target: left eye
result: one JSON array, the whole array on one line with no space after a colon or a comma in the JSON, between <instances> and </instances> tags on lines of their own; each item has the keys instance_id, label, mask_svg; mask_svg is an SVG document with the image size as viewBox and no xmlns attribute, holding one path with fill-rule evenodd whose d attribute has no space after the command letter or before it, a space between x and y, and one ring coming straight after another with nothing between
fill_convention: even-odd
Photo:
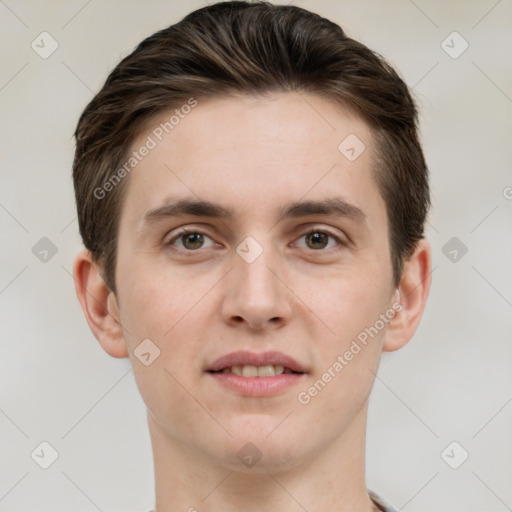
<instances>
[{"instance_id":1,"label":"left eye","mask_svg":"<svg viewBox=\"0 0 512 512\"><path fill-rule=\"evenodd\" d=\"M338 245L342 245L340 238L335 235L328 232L323 231L319 230L313 230L303 235L300 239L305 238L306 248L315 250L330 249ZM329 244L329 239L335 243ZM303 246L300 248L304 248Z\"/></svg>"}]
</instances>

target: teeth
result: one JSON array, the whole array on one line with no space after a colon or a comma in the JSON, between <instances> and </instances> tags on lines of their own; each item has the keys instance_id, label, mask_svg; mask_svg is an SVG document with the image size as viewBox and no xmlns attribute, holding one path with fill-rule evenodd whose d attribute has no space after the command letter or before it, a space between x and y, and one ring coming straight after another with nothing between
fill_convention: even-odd
<instances>
[{"instance_id":1,"label":"teeth","mask_svg":"<svg viewBox=\"0 0 512 512\"><path fill-rule=\"evenodd\" d=\"M242 369L242 376L245 377L257 377L258 375L258 367L245 365Z\"/></svg>"},{"instance_id":2,"label":"teeth","mask_svg":"<svg viewBox=\"0 0 512 512\"><path fill-rule=\"evenodd\" d=\"M268 377L275 376L276 373L273 365L265 365L267 366L262 366L257 368L257 373L259 377Z\"/></svg>"},{"instance_id":3,"label":"teeth","mask_svg":"<svg viewBox=\"0 0 512 512\"><path fill-rule=\"evenodd\" d=\"M242 366L234 366L230 368L224 368L221 373L230 373L234 374L238 376L249 377L271 377L285 373L284 372L284 367L281 365L267 365L258 367L249 365Z\"/></svg>"}]
</instances>

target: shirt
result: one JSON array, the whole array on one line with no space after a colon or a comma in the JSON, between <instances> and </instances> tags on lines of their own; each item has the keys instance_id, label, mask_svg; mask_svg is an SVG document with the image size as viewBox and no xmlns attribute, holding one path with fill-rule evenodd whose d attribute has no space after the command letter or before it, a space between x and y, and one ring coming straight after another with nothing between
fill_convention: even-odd
<instances>
[{"instance_id":1,"label":"shirt","mask_svg":"<svg viewBox=\"0 0 512 512\"><path fill-rule=\"evenodd\" d=\"M397 512L395 508L393 508L380 497L378 495L371 491L369 491L369 493L370 497L375 504L384 512Z\"/></svg>"}]
</instances>

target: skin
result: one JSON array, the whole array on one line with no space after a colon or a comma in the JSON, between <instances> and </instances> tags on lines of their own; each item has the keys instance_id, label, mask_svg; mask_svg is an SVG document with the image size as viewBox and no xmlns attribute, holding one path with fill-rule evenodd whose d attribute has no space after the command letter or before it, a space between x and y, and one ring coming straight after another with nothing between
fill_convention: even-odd
<instances>
[{"instance_id":1,"label":"skin","mask_svg":"<svg viewBox=\"0 0 512 512\"><path fill-rule=\"evenodd\" d=\"M74 268L77 293L89 325L104 350L113 357L130 357L140 392L148 409L148 421L154 454L157 512L173 512L177 510L222 511L367 511L376 510L367 493L364 474L365 436L368 400L382 352L397 350L410 340L420 321L430 286L431 259L429 243L422 239L412 257L406 262L398 289L393 285L385 205L371 172L373 145L370 129L360 118L316 96L285 93L263 98L243 97L203 100L131 172L120 221L116 274L117 298L104 284L100 269L86 249L77 256ZM237 350L285 352L308 369L300 383L268 398L243 397L218 385L205 370L216 358ZM298 393L311 387L364 330L400 300L403 309L307 404L299 403ZM145 214L173 198L203 199L233 209L232 220L188 215L144 222ZM337 215L314 214L278 221L278 210L292 201L324 199L338 196L364 212L364 221ZM339 143L352 133L365 143L366 149L353 163L337 150ZM250 234L264 250L254 262L248 263L235 252L238 245ZM144 366L133 352L148 337L162 351L150 366ZM247 442L252 442L263 456L252 468L245 467L236 455ZM204 245L197 248L180 237L171 242L182 227L203 234ZM343 244L330 237L326 246L305 236L311 228L339 236ZM170 116L167 112L157 116L132 146L139 148L153 128Z\"/></svg>"}]
</instances>

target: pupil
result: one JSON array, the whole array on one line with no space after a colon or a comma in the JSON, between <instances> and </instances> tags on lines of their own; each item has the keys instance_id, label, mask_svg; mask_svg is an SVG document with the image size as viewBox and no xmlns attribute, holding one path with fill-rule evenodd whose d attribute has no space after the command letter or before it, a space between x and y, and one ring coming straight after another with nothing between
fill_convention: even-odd
<instances>
[{"instance_id":1,"label":"pupil","mask_svg":"<svg viewBox=\"0 0 512 512\"><path fill-rule=\"evenodd\" d=\"M318 248L318 244L320 244L324 248L327 244L327 235L324 233L313 233L309 235L308 236L309 240L311 241L313 245L317 246L314 248Z\"/></svg>"},{"instance_id":2,"label":"pupil","mask_svg":"<svg viewBox=\"0 0 512 512\"><path fill-rule=\"evenodd\" d=\"M202 241L202 235L198 233L193 233L185 235L185 246L192 249L201 247Z\"/></svg>"}]
</instances>

